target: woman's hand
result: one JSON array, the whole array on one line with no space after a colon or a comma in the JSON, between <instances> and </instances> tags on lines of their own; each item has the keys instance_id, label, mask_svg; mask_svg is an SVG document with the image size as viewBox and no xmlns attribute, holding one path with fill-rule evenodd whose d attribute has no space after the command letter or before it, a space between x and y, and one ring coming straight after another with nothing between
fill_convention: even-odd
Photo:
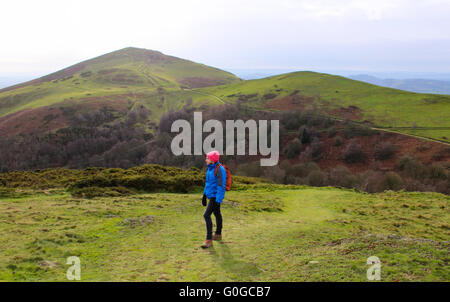
<instances>
[{"instance_id":1,"label":"woman's hand","mask_svg":"<svg viewBox=\"0 0 450 302\"><path fill-rule=\"evenodd\" d=\"M206 194L203 194L202 203L203 206L206 206L207 204L207 199Z\"/></svg>"}]
</instances>

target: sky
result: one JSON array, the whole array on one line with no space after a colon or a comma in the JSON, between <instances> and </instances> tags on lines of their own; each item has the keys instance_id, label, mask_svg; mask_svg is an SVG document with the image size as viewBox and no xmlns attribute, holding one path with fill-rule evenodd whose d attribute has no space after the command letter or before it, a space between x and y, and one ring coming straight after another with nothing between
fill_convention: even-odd
<instances>
[{"instance_id":1,"label":"sky","mask_svg":"<svg viewBox=\"0 0 450 302\"><path fill-rule=\"evenodd\" d=\"M95 0L59 1L48 0L32 1L15 0L2 2L2 16L0 20L0 78L29 77L41 76L87 59L129 46L157 50L172 55L228 70L244 69L321 70L367 71L378 72L417 72L450 73L450 0L308 0L245 0L208 1L194 0L134 1Z\"/></svg>"}]
</instances>

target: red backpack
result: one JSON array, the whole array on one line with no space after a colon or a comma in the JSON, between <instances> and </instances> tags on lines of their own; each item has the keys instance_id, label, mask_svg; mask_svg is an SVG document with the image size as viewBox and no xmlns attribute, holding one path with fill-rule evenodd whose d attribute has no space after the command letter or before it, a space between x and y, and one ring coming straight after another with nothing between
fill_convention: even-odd
<instances>
[{"instance_id":1,"label":"red backpack","mask_svg":"<svg viewBox=\"0 0 450 302\"><path fill-rule=\"evenodd\" d=\"M231 173L226 166L220 163L216 166L215 171L215 175L217 178L217 174L218 172L219 166L223 166L225 170L227 175L226 178L226 185L225 187L226 191L230 191L231 189L232 181L232 177Z\"/></svg>"}]
</instances>

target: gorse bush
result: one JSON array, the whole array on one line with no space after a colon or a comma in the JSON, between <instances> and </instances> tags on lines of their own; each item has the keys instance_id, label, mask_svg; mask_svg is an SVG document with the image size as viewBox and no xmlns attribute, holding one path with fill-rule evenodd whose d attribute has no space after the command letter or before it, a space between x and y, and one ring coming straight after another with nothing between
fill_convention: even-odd
<instances>
[{"instance_id":1,"label":"gorse bush","mask_svg":"<svg viewBox=\"0 0 450 302\"><path fill-rule=\"evenodd\" d=\"M285 173L290 176L295 177L303 178L308 176L311 172L316 171L320 171L320 169L318 165L314 162L310 162L306 163L303 163L292 165L285 164L280 167L287 172Z\"/></svg>"},{"instance_id":2,"label":"gorse bush","mask_svg":"<svg viewBox=\"0 0 450 302\"><path fill-rule=\"evenodd\" d=\"M252 182L249 177L263 177L277 183L296 184L329 185L352 188L373 192L392 187L408 190L450 192L448 167L443 164L424 164L411 157L402 157L393 169L402 180L401 185L391 186L395 177L391 175L385 179L384 185L380 185L392 162L379 162L402 154L389 142L391 135L381 134L376 138L364 138L375 132L365 126L356 123L334 121L310 111L288 111L282 112L253 110L245 106L245 101L231 105L209 107L201 106L197 108L186 106L177 111L170 111L161 118L159 124L153 123L151 134L144 122L150 113L145 107L136 106L127 114L104 109L87 113L64 111L64 116L71 119L70 126L51 133L9 137L0 137L0 171L52 168L25 172L12 172L0 174L0 187L15 188L27 187L44 189L65 187L86 196L91 195L120 194L110 188L123 187L133 192L146 191L188 192L202 186L204 181L204 170L185 170L190 167L205 168L204 155L172 156L170 145L175 133L170 132L173 121L183 119L193 124L193 111L202 111L204 120L215 119L223 123L227 120L280 120L280 161L287 160L276 167L262 167L256 157L241 155L222 156L221 161L229 167L234 175L243 175L243 178L234 178L234 184ZM445 159L449 149L442 146L432 159ZM123 118L122 122L112 120L118 114ZM336 167L343 163L351 170ZM373 141L383 142L373 148ZM353 137L352 142L342 138ZM365 174L364 169L375 170ZM94 166L110 168L85 168ZM203 133L204 138L209 134Z\"/></svg>"},{"instance_id":3,"label":"gorse bush","mask_svg":"<svg viewBox=\"0 0 450 302\"><path fill-rule=\"evenodd\" d=\"M375 147L374 156L375 159L381 160L385 160L391 158L395 153L397 149L394 145L388 142L385 142L380 144Z\"/></svg>"},{"instance_id":4,"label":"gorse bush","mask_svg":"<svg viewBox=\"0 0 450 302\"><path fill-rule=\"evenodd\" d=\"M366 157L363 151L361 146L358 142L354 141L351 141L346 147L342 153L342 157L347 163L351 163L364 162Z\"/></svg>"},{"instance_id":5,"label":"gorse bush","mask_svg":"<svg viewBox=\"0 0 450 302\"><path fill-rule=\"evenodd\" d=\"M205 174L198 169L192 168L187 170L179 168L166 167L155 165L145 165L143 166L111 173L107 170L102 173L90 176L75 182L69 186L69 190L78 189L88 187L122 187L149 192L161 191L187 193L196 187L200 187L204 185Z\"/></svg>"},{"instance_id":6,"label":"gorse bush","mask_svg":"<svg viewBox=\"0 0 450 302\"><path fill-rule=\"evenodd\" d=\"M0 171L3 172L61 167L79 169L91 166L98 166L127 168L142 164L149 147L146 143L154 137L144 129L129 122L115 122L109 125L110 119L107 112L100 116L100 111L95 111L90 114L81 115L77 114L70 115L71 126L59 129L54 132L37 135L33 134L7 137L0 137Z\"/></svg>"},{"instance_id":7,"label":"gorse bush","mask_svg":"<svg viewBox=\"0 0 450 302\"><path fill-rule=\"evenodd\" d=\"M86 198L90 199L96 197L116 197L121 196L132 195L137 193L129 189L122 187L100 187L90 186L92 187L77 188L72 190L71 193L72 197Z\"/></svg>"},{"instance_id":8,"label":"gorse bush","mask_svg":"<svg viewBox=\"0 0 450 302\"><path fill-rule=\"evenodd\" d=\"M128 195L139 191L152 192L158 191L184 193L200 190L204 185L205 179L205 169L201 170L197 168L184 169L176 167L170 167L158 165L144 165L128 169L114 168L89 168L81 170L73 170L60 168L20 172L0 173L0 188L3 195L10 195L14 193L11 189L16 188L33 188L37 189L58 188L66 188L75 196L83 196L87 197ZM260 183L267 183L267 180L256 178L239 176L235 175L233 178L233 185L240 185Z\"/></svg>"},{"instance_id":9,"label":"gorse bush","mask_svg":"<svg viewBox=\"0 0 450 302\"><path fill-rule=\"evenodd\" d=\"M318 138L314 138L314 139L310 145L309 145L305 151L304 156L309 160L314 161L318 161L322 158L324 145Z\"/></svg>"},{"instance_id":10,"label":"gorse bush","mask_svg":"<svg viewBox=\"0 0 450 302\"><path fill-rule=\"evenodd\" d=\"M333 138L337 133L337 131L336 127L332 127L328 129L327 134L329 138Z\"/></svg>"},{"instance_id":11,"label":"gorse bush","mask_svg":"<svg viewBox=\"0 0 450 302\"><path fill-rule=\"evenodd\" d=\"M343 166L338 166L334 168L332 168L329 172L328 177L330 185L349 188L356 187L358 183L358 180L356 176L352 174L350 170L347 167Z\"/></svg>"},{"instance_id":12,"label":"gorse bush","mask_svg":"<svg viewBox=\"0 0 450 302\"><path fill-rule=\"evenodd\" d=\"M416 159L409 156L404 156L399 159L398 163L398 167L403 173L405 175L412 178L417 179L421 179L425 177L426 175L426 169L424 165L420 162L416 160Z\"/></svg>"},{"instance_id":13,"label":"gorse bush","mask_svg":"<svg viewBox=\"0 0 450 302\"><path fill-rule=\"evenodd\" d=\"M195 168L186 169L156 165L144 165L128 169L114 168L89 168L82 170L73 170L60 168L21 172L0 173L0 197L7 198L16 198L25 196L28 189L41 189L46 191L51 188L59 189L66 188L75 197L89 198L122 196L143 192L172 192L181 193L201 191L204 185L205 171ZM427 166L421 166L426 177L421 176L408 170L415 167L417 163L415 159L409 157L400 159L399 166L403 168L400 173L375 171L369 170L359 173L352 173L348 168L340 166L323 171L315 162L301 163L292 165L288 160L284 160L279 166L271 167L260 167L256 161L247 165L257 167L260 174L254 173L255 176L262 176L266 179L254 177L240 176L233 171L233 185L232 190L246 190L256 186L260 188L263 184L270 188L275 188L273 183L318 186L334 186L352 188L369 192L378 192L386 190L431 191L449 194L450 190L448 173L444 166L437 164ZM413 175L420 178L414 178L408 175ZM245 170L240 172L249 172Z\"/></svg>"},{"instance_id":14,"label":"gorse bush","mask_svg":"<svg viewBox=\"0 0 450 302\"><path fill-rule=\"evenodd\" d=\"M273 181L277 183L282 183L283 185L286 181L286 172L277 166L273 166L275 167L272 167L264 169L264 177Z\"/></svg>"},{"instance_id":15,"label":"gorse bush","mask_svg":"<svg viewBox=\"0 0 450 302\"><path fill-rule=\"evenodd\" d=\"M301 126L298 132L298 137L301 143L303 144L307 144L311 142L313 138L313 134L312 131L305 126Z\"/></svg>"},{"instance_id":16,"label":"gorse bush","mask_svg":"<svg viewBox=\"0 0 450 302\"><path fill-rule=\"evenodd\" d=\"M428 173L427 173L429 178L434 179L447 180L448 178L448 173L445 168L441 165L437 163L433 163L432 165L428 167Z\"/></svg>"},{"instance_id":17,"label":"gorse bush","mask_svg":"<svg viewBox=\"0 0 450 302\"><path fill-rule=\"evenodd\" d=\"M403 181L401 177L398 174L394 172L390 172L386 174L385 174L379 184L380 188L379 187L379 191L390 190L400 190L403 186Z\"/></svg>"},{"instance_id":18,"label":"gorse bush","mask_svg":"<svg viewBox=\"0 0 450 302\"><path fill-rule=\"evenodd\" d=\"M437 152L433 154L432 159L435 160L439 161L442 160L448 156L449 153L450 155L450 147L446 146L442 146Z\"/></svg>"},{"instance_id":19,"label":"gorse bush","mask_svg":"<svg viewBox=\"0 0 450 302\"><path fill-rule=\"evenodd\" d=\"M315 170L310 173L307 178L308 182L309 185L314 186L323 186L325 185L325 181L326 175L322 172L319 170Z\"/></svg>"},{"instance_id":20,"label":"gorse bush","mask_svg":"<svg viewBox=\"0 0 450 302\"><path fill-rule=\"evenodd\" d=\"M301 139L295 138L287 145L285 152L287 158L291 159L299 155L301 151L302 145L302 144L300 140Z\"/></svg>"},{"instance_id":21,"label":"gorse bush","mask_svg":"<svg viewBox=\"0 0 450 302\"><path fill-rule=\"evenodd\" d=\"M340 146L342 145L344 141L342 137L340 136L336 136L333 140L333 145L336 146Z\"/></svg>"},{"instance_id":22,"label":"gorse bush","mask_svg":"<svg viewBox=\"0 0 450 302\"><path fill-rule=\"evenodd\" d=\"M282 161L279 167L269 167L265 168L264 177L268 177L276 183L291 184L297 184L315 186L335 186L339 187L352 188L372 193L388 190L427 191L432 191L446 194L450 194L450 181L446 167L434 162L431 166L426 166L409 157L401 158L399 166L405 169L399 173L392 171L381 171L367 170L360 172L351 172L347 167L343 166L331 167L323 171L315 162L301 163L292 165L288 160ZM422 169L420 176L416 171L417 164Z\"/></svg>"}]
</instances>

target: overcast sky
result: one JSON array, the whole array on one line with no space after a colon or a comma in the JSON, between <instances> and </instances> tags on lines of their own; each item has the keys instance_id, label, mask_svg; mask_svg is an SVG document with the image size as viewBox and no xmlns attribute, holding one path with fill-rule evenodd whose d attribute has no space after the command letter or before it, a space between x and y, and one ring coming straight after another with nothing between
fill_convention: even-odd
<instances>
[{"instance_id":1,"label":"overcast sky","mask_svg":"<svg viewBox=\"0 0 450 302\"><path fill-rule=\"evenodd\" d=\"M89 58L129 46L159 50L166 54L173 55L225 69L246 69L351 70L436 72L450 72L450 0L313 0L263 0L253 1L233 0L219 1L173 0L143 1L98 1L92 0L60 1L46 0L34 1L12 0L2 2L0 24L1 35L0 60L0 76L12 76L18 74L44 75Z\"/></svg>"}]
</instances>

